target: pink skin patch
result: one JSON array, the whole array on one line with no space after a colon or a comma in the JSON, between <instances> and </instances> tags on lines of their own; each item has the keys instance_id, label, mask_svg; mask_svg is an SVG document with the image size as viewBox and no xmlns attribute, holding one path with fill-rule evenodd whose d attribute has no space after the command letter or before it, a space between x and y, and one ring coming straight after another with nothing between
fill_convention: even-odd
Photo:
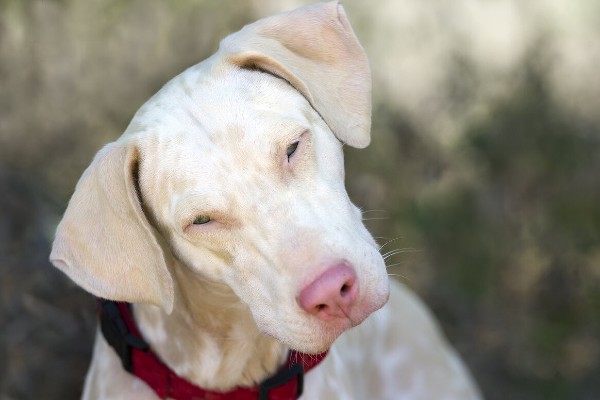
<instances>
[{"instance_id":1,"label":"pink skin patch","mask_svg":"<svg viewBox=\"0 0 600 400\"><path fill-rule=\"evenodd\" d=\"M335 319L350 319L351 311L358 297L359 289L356 274L352 268L345 263L341 263L330 268L302 289L297 299L298 303L302 309L311 314L324 321L329 321Z\"/></svg>"}]
</instances>

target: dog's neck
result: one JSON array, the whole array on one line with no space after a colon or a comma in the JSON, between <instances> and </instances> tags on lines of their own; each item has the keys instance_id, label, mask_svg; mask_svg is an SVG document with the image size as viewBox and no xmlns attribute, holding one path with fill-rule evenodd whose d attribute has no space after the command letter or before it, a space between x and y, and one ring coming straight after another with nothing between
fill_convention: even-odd
<instances>
[{"instance_id":1,"label":"dog's neck","mask_svg":"<svg viewBox=\"0 0 600 400\"><path fill-rule=\"evenodd\" d=\"M250 311L226 285L208 281L181 265L172 269L176 283L174 308L170 315L155 306L137 303L134 308L134 315L142 335L156 353L175 373L193 383L204 388L224 391L237 386L248 386L256 384L273 374L284 361L287 354L287 348L274 339L259 332Z\"/></svg>"}]
</instances>

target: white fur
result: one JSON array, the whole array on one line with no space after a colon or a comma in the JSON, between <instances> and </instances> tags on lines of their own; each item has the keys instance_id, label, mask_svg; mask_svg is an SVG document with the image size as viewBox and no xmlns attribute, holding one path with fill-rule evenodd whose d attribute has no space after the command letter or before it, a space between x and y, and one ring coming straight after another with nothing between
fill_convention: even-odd
<instances>
[{"instance_id":1,"label":"white fur","mask_svg":"<svg viewBox=\"0 0 600 400\"><path fill-rule=\"evenodd\" d=\"M362 223L360 211L350 202L344 187L342 141L363 148L370 140L370 81L367 61L338 3L328 3L308 7L260 21L227 38L213 57L185 71L166 85L138 111L123 136L100 151L82 177L58 229L50 260L83 287L100 297L135 302L134 315L144 337L160 357L178 374L198 385L217 390L255 384L272 375L283 362L289 348L315 354L332 347L326 360L306 377L305 399L476 399L479 393L458 358L445 342L425 308L402 285L392 283L390 302L381 310L391 292L385 266L375 242ZM297 299L301 289L339 262L350 266L356 272L359 295L347 317L324 321L300 308ZM155 398L142 382L123 371L115 354L99 333L83 398L120 399ZM298 140L298 150L288 159L286 148ZM208 224L192 224L197 216L210 216Z\"/></svg>"}]
</instances>

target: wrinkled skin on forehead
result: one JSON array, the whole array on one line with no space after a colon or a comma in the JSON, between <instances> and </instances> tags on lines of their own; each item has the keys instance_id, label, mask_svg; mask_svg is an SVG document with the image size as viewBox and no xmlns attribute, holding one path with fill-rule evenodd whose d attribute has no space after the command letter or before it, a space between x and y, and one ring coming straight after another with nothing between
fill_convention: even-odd
<instances>
[{"instance_id":1,"label":"wrinkled skin on forehead","mask_svg":"<svg viewBox=\"0 0 600 400\"><path fill-rule=\"evenodd\" d=\"M206 279L227 284L250 310L260 330L297 349L313 353L325 350L343 330L357 324L385 303L388 293L385 266L374 241L361 222L361 213L351 202L345 190L342 145L303 96L283 80L263 72L240 70L208 80L202 80L202 71L190 70L178 78L183 81L163 88L162 93L147 103L134 118L123 139L134 140L139 148L139 188L145 211L167 241L170 249L183 265ZM330 266L341 261L351 264L357 273L360 291L358 305L347 320L324 323L300 309L296 300L297 293ZM210 217L210 222L196 225L192 222L199 216ZM296 151L288 158L287 148L298 141Z\"/></svg>"}]
</instances>

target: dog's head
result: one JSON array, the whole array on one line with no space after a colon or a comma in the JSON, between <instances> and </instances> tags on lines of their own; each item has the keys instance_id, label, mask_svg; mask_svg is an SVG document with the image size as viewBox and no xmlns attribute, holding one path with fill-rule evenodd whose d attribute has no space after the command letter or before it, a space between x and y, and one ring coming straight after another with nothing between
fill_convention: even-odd
<instances>
[{"instance_id":1,"label":"dog's head","mask_svg":"<svg viewBox=\"0 0 600 400\"><path fill-rule=\"evenodd\" d=\"M342 143L364 148L370 141L370 75L367 60L339 3L317 4L259 21L226 38L216 54L173 79L140 109L122 137L101 150L80 180L58 229L51 256L52 262L85 289L98 296L121 301L152 303L171 313L177 285L169 258L207 280L226 283L250 310L260 330L296 349L312 353L324 350L342 331L360 322L386 302L388 293L387 274L376 244L363 225L360 212L349 200L344 185Z\"/></svg>"}]
</instances>

